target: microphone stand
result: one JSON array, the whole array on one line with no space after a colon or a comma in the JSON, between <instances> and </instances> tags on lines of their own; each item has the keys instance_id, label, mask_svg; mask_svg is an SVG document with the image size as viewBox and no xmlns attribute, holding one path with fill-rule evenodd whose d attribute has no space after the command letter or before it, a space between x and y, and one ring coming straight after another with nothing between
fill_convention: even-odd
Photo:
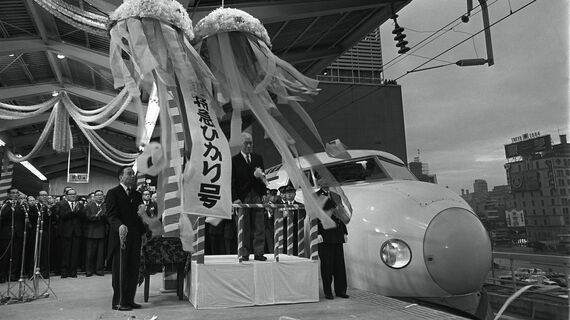
<instances>
[{"instance_id":1,"label":"microphone stand","mask_svg":"<svg viewBox=\"0 0 570 320\"><path fill-rule=\"evenodd\" d=\"M7 287L6 296L2 300L4 303L4 300L9 300L18 296L12 292L11 287L12 270L13 256L13 249L15 234L14 218L15 216L15 205L12 203L10 203L11 209L11 234L9 243L10 251L9 267L8 271L7 280ZM5 203L4 206L8 205L8 203Z\"/></svg>"},{"instance_id":2,"label":"microphone stand","mask_svg":"<svg viewBox=\"0 0 570 320\"><path fill-rule=\"evenodd\" d=\"M28 208L22 203L22 207L24 211L25 215L24 231L23 238L22 253L20 269L20 277L18 281L19 282L18 299L23 301L25 292L26 286L31 289L26 282L26 280L24 277L25 254L27 239L27 227L29 223L29 219Z\"/></svg>"},{"instance_id":3,"label":"microphone stand","mask_svg":"<svg viewBox=\"0 0 570 320\"><path fill-rule=\"evenodd\" d=\"M34 250L34 274L31 279L33 284L34 292L34 299L41 297L48 297L49 295L48 290L52 292L57 299L57 297L54 292L51 288L49 282L46 282L45 278L42 275L40 269L41 253L43 234L43 230L44 222L43 213L40 205L40 209L38 209L38 218L36 228L36 234ZM39 294L40 280L41 280L46 284L47 288L43 293Z\"/></svg>"}]
</instances>

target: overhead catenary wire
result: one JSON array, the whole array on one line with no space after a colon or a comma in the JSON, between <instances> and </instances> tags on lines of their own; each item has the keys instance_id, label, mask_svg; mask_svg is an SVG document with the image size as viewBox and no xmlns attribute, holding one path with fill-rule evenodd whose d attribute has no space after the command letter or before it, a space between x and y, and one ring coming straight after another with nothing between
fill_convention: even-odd
<instances>
[{"instance_id":1,"label":"overhead catenary wire","mask_svg":"<svg viewBox=\"0 0 570 320\"><path fill-rule=\"evenodd\" d=\"M380 70L385 71L394 65L400 62L404 59L409 55L411 55L444 35L450 31L458 32L454 28L461 24L462 24L460 15L459 17L453 20L433 33L429 36L425 38L415 45L411 47L412 51L405 55L399 55L395 57L382 66ZM471 15L474 16L481 12L480 5L472 9L475 10L480 9L477 11L472 13ZM490 7L500 0L496 0L488 4L489 8ZM433 37L439 33L436 37L424 44L423 43ZM440 33L443 29L446 32ZM455 23L456 24L450 27L449 26Z\"/></svg>"},{"instance_id":2,"label":"overhead catenary wire","mask_svg":"<svg viewBox=\"0 0 570 320\"><path fill-rule=\"evenodd\" d=\"M380 90L384 87L381 86L357 98L352 100L351 102L344 105L334 110L320 118L314 121L315 124L331 116L348 107L354 103L359 101ZM418 69L422 66L428 63L437 59L441 55L451 50L463 42L467 41L481 32L485 31L485 28L462 41L461 43L457 44L434 57L429 59L431 60L415 68ZM489 28L504 20L514 14L522 10L527 7L538 0L533 0L520 8L505 16L491 24ZM411 71L407 71L409 72L395 79L397 80L406 75Z\"/></svg>"},{"instance_id":3,"label":"overhead catenary wire","mask_svg":"<svg viewBox=\"0 0 570 320\"><path fill-rule=\"evenodd\" d=\"M429 60L419 65L413 69L398 77L393 80L397 80L418 69L437 58L442 55L452 50L458 46L469 40L500 22L501 22L507 18L520 11L538 0L532 0L532 1L524 5L518 9L496 21L489 25L489 26L482 29L471 36L457 43L451 47L443 51L435 56Z\"/></svg>"}]
</instances>

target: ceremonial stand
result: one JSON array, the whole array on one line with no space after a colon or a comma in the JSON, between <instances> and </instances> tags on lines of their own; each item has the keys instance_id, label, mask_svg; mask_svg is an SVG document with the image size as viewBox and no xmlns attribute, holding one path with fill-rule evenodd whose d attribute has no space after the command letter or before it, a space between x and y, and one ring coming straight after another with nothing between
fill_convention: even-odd
<instances>
[{"instance_id":1,"label":"ceremonial stand","mask_svg":"<svg viewBox=\"0 0 570 320\"><path fill-rule=\"evenodd\" d=\"M278 209L275 215L275 245L273 257L268 257L267 261L257 261L253 259L242 261L239 255L212 255L204 256L204 232L205 218L199 218L196 238L194 244L196 250L192 257L192 271L187 278L187 286L186 291L192 304L197 309L210 309L246 306L309 302L317 302L319 298L319 282L318 269L319 265L317 247L317 228L316 220L309 221L311 242L308 257L284 254L283 241L283 210L296 210L303 209L303 205L269 204L233 204L234 210L238 218L238 252L241 252L244 245L243 232L243 212L242 208L271 208ZM299 244L304 243L304 219L299 220ZM294 232L292 228L288 228L288 233ZM303 253L300 247L299 253Z\"/></svg>"}]
</instances>

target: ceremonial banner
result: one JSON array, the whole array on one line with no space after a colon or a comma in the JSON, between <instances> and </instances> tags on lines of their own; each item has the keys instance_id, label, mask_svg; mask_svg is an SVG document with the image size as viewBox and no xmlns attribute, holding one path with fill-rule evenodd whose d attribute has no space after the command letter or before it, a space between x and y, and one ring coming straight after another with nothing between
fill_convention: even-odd
<instances>
[{"instance_id":1,"label":"ceremonial banner","mask_svg":"<svg viewBox=\"0 0 570 320\"><path fill-rule=\"evenodd\" d=\"M216 116L210 103L206 98L193 94L193 99L186 109L188 125L190 131L192 143L190 159L185 168L182 189L182 202L183 212L187 213L220 218L231 218L231 156L228 142L220 127Z\"/></svg>"}]
</instances>

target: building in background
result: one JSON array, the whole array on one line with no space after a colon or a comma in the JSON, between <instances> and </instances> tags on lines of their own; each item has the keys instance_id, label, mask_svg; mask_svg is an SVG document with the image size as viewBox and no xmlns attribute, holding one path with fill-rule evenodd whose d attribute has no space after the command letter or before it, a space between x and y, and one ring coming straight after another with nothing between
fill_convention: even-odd
<instances>
[{"instance_id":1,"label":"building in background","mask_svg":"<svg viewBox=\"0 0 570 320\"><path fill-rule=\"evenodd\" d=\"M475 193L487 193L488 191L488 186L486 180L480 179L476 179L473 184L474 192Z\"/></svg>"},{"instance_id":2,"label":"building in background","mask_svg":"<svg viewBox=\"0 0 570 320\"><path fill-rule=\"evenodd\" d=\"M507 160L505 167L508 182L512 192L512 199L509 207L517 212L523 212L529 246L537 248L569 250L570 220L569 204L570 192L570 148L565 135L560 135L560 144L553 145L550 135L541 135L537 133L527 134L512 139L512 143L504 146Z\"/></svg>"},{"instance_id":3,"label":"building in background","mask_svg":"<svg viewBox=\"0 0 570 320\"><path fill-rule=\"evenodd\" d=\"M486 181L481 179L476 179L473 185L475 191L470 194L469 190L462 189L462 197L472 208L488 231L494 247L498 246L509 247L519 242L525 243L524 236L524 228L515 230L509 226L506 211L511 199L510 188L508 185L504 186L495 186L492 191L488 191Z\"/></svg>"},{"instance_id":4,"label":"building in background","mask_svg":"<svg viewBox=\"0 0 570 320\"><path fill-rule=\"evenodd\" d=\"M420 157L420 151L418 148L418 155L415 157L413 162L408 163L408 167L412 173L416 176L417 179L421 181L426 182L437 184L437 178L435 174L429 174L429 168L428 163L421 162Z\"/></svg>"}]
</instances>

